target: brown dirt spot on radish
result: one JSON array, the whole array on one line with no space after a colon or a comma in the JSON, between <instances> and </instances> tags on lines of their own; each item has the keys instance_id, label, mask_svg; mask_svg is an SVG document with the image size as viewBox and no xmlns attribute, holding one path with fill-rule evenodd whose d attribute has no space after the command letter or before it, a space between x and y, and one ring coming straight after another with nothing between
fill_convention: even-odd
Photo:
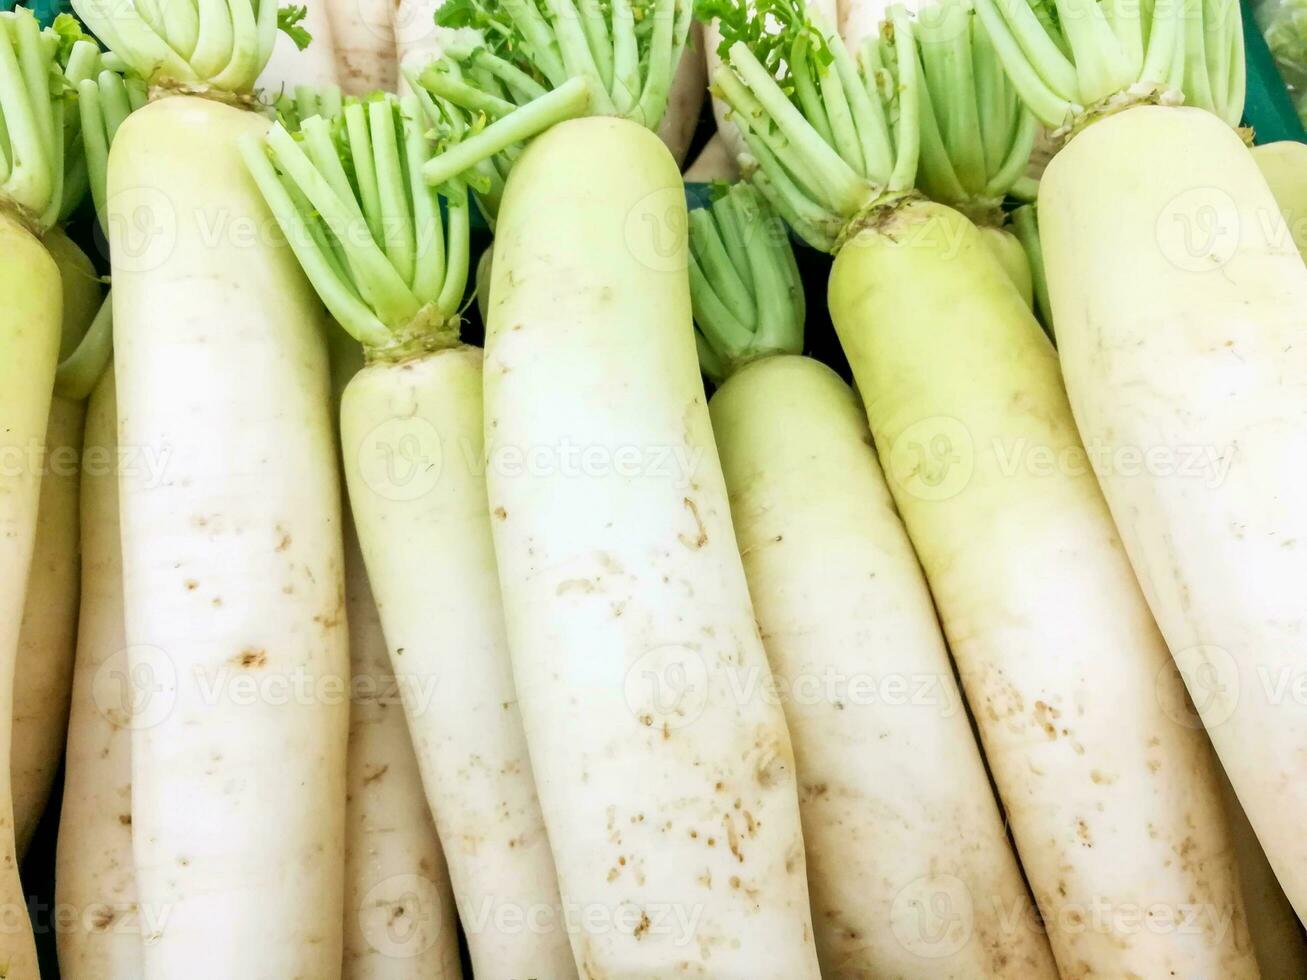
<instances>
[{"instance_id":1,"label":"brown dirt spot on radish","mask_svg":"<svg viewBox=\"0 0 1307 980\"><path fill-rule=\"evenodd\" d=\"M754 777L760 787L771 788L787 781L791 776L793 768L787 736L780 734L773 730L763 727L755 737L754 750Z\"/></svg>"},{"instance_id":2,"label":"brown dirt spot on radish","mask_svg":"<svg viewBox=\"0 0 1307 980\"><path fill-rule=\"evenodd\" d=\"M502 521L507 519L507 512L505 508L501 506L498 506L493 509L493 514L495 518Z\"/></svg>"},{"instance_id":3,"label":"brown dirt spot on radish","mask_svg":"<svg viewBox=\"0 0 1307 980\"><path fill-rule=\"evenodd\" d=\"M1093 842L1087 822L1082 818L1076 818L1076 831L1077 837L1084 846L1093 847Z\"/></svg>"},{"instance_id":4,"label":"brown dirt spot on radish","mask_svg":"<svg viewBox=\"0 0 1307 980\"><path fill-rule=\"evenodd\" d=\"M701 550L708 542L708 535L697 505L694 500L686 496L683 500L683 505L689 510L697 526L697 533L693 536L678 532L678 540L690 550Z\"/></svg>"},{"instance_id":5,"label":"brown dirt spot on radish","mask_svg":"<svg viewBox=\"0 0 1307 980\"><path fill-rule=\"evenodd\" d=\"M373 771L364 775L363 784L372 784L382 779L387 772L389 768L388 764L382 764Z\"/></svg>"},{"instance_id":6,"label":"brown dirt spot on radish","mask_svg":"<svg viewBox=\"0 0 1307 980\"><path fill-rule=\"evenodd\" d=\"M229 661L242 668L255 669L266 666L268 659L265 649L249 647L243 650Z\"/></svg>"},{"instance_id":7,"label":"brown dirt spot on radish","mask_svg":"<svg viewBox=\"0 0 1307 980\"><path fill-rule=\"evenodd\" d=\"M726 832L728 847L733 856L735 856L739 863L744 863L744 856L742 852L740 836L735 826L734 820L729 813L723 819L723 825Z\"/></svg>"},{"instance_id":8,"label":"brown dirt spot on radish","mask_svg":"<svg viewBox=\"0 0 1307 980\"><path fill-rule=\"evenodd\" d=\"M132 818L130 813L125 814L120 814L118 817L118 822L123 826L130 827L132 824Z\"/></svg>"},{"instance_id":9,"label":"brown dirt spot on radish","mask_svg":"<svg viewBox=\"0 0 1307 980\"><path fill-rule=\"evenodd\" d=\"M185 591L192 592L198 589L199 584L197 580L191 579L187 579L184 583Z\"/></svg>"},{"instance_id":10,"label":"brown dirt spot on radish","mask_svg":"<svg viewBox=\"0 0 1307 980\"><path fill-rule=\"evenodd\" d=\"M1097 769L1092 769L1090 773L1091 782L1101 785L1109 785L1115 782L1116 778L1114 775L1107 774Z\"/></svg>"},{"instance_id":11,"label":"brown dirt spot on radish","mask_svg":"<svg viewBox=\"0 0 1307 980\"><path fill-rule=\"evenodd\" d=\"M115 921L117 914L115 909L107 905L103 905L96 908L91 917L91 924L93 929L97 931L105 931Z\"/></svg>"},{"instance_id":12,"label":"brown dirt spot on radish","mask_svg":"<svg viewBox=\"0 0 1307 980\"><path fill-rule=\"evenodd\" d=\"M1055 740L1058 736L1058 727L1054 724L1054 720L1060 717L1060 712L1055 708L1040 700L1035 702L1034 709L1035 720L1044 731L1049 740Z\"/></svg>"}]
</instances>

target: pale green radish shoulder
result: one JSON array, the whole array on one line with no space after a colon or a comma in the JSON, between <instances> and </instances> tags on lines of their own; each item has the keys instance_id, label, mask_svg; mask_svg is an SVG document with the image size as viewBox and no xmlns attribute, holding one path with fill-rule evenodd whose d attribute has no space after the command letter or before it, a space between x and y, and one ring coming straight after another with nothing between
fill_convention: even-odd
<instances>
[{"instance_id":1,"label":"pale green radish shoulder","mask_svg":"<svg viewBox=\"0 0 1307 980\"><path fill-rule=\"evenodd\" d=\"M830 974L907 975L926 957L941 974L1023 978L1055 975L1052 956L1005 832L965 710L926 584L875 455L863 408L851 388L823 363L799 355L803 344L802 288L786 229L753 188L738 183L707 208L690 212L691 285L702 366L719 385L709 406L755 612L794 744L816 945L823 970ZM904 906L932 899L967 909L967 934L950 936L901 918ZM983 891L991 897L987 904L970 901Z\"/></svg>"}]
</instances>

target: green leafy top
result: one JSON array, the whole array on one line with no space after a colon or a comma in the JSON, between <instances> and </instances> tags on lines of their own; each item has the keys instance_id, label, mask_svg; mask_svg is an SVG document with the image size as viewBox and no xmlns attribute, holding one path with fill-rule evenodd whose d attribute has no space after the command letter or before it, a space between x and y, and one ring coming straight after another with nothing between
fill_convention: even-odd
<instances>
[{"instance_id":1,"label":"green leafy top","mask_svg":"<svg viewBox=\"0 0 1307 980\"><path fill-rule=\"evenodd\" d=\"M920 82L912 24L902 7L893 7L880 35L866 38L856 60L834 30L813 20L803 6L780 1L753 6L746 0L713 0L698 13L718 17L723 29L725 62L713 73L712 88L728 105L750 152L741 162L742 170L802 239L817 248L834 252L857 217L886 196L911 192L917 175L920 141Z\"/></svg>"},{"instance_id":2,"label":"green leafy top","mask_svg":"<svg viewBox=\"0 0 1307 980\"><path fill-rule=\"evenodd\" d=\"M1157 0L1147 3L1123 3L1118 0L1042 0L1034 8L1016 0L976 0L976 8L1019 94L1040 121L1053 130L1068 130L1089 114L1147 100L1170 104L1182 102L1209 110L1233 126L1242 115L1245 87L1242 23L1238 0Z\"/></svg>"},{"instance_id":3,"label":"green leafy top","mask_svg":"<svg viewBox=\"0 0 1307 980\"><path fill-rule=\"evenodd\" d=\"M932 199L967 212L973 219L989 223L1002 223L1001 200L1023 179L1037 135L1037 124L1006 74L983 21L978 17L970 0L936 0L918 11L915 26L921 74L921 147L917 187Z\"/></svg>"},{"instance_id":4,"label":"green leafy top","mask_svg":"<svg viewBox=\"0 0 1307 980\"><path fill-rule=\"evenodd\" d=\"M426 179L435 185L465 174L492 211L507 172L526 140L562 120L583 115L614 115L657 129L665 112L674 72L684 50L693 16L691 0L450 0L438 13L442 57L422 71L405 70L410 83L429 97L427 116L442 138L442 151L423 169Z\"/></svg>"},{"instance_id":5,"label":"green leafy top","mask_svg":"<svg viewBox=\"0 0 1307 980\"><path fill-rule=\"evenodd\" d=\"M712 88L729 106L749 149L741 168L805 241L817 248L834 252L867 209L915 189L980 221L1001 222L1001 201L1022 178L1036 134L1035 119L1025 110L969 0L934 0L911 18L901 6L891 6L878 32L864 39L854 56L836 32L818 21L799 0L700 0L698 16L716 18L723 37L723 64L713 73Z\"/></svg>"},{"instance_id":6,"label":"green leafy top","mask_svg":"<svg viewBox=\"0 0 1307 980\"><path fill-rule=\"evenodd\" d=\"M468 204L466 186L455 181L446 187L447 215L443 215L437 191L422 180L421 166L433 150L415 97L400 99L388 94L342 100L334 89L317 97L318 107L339 108L329 118L319 114L297 118L298 130L289 129L285 120L274 125L263 141L248 136L239 147L248 167L311 282L332 315L375 358L399 359L458 343L460 312L468 275ZM303 109L305 93L300 92L295 105Z\"/></svg>"},{"instance_id":7,"label":"green leafy top","mask_svg":"<svg viewBox=\"0 0 1307 980\"><path fill-rule=\"evenodd\" d=\"M153 85L184 86L248 96L271 55L279 23L285 20L291 28L298 22L292 13L288 18L280 14L275 0L196 0L192 2L145 0L72 0L75 11L131 71Z\"/></svg>"},{"instance_id":8,"label":"green leafy top","mask_svg":"<svg viewBox=\"0 0 1307 980\"><path fill-rule=\"evenodd\" d=\"M804 293L795 257L784 223L753 187L739 182L720 194L710 207L690 211L690 284L701 368L713 381L720 382L739 366L765 355L802 352L805 312Z\"/></svg>"},{"instance_id":9,"label":"green leafy top","mask_svg":"<svg viewBox=\"0 0 1307 980\"><path fill-rule=\"evenodd\" d=\"M68 21L61 22L59 29L42 29L31 10L20 7L0 14L0 198L15 208L40 231L51 227L75 206L86 183L76 151L75 128L70 133L69 118L76 119L73 90L60 62L61 55L71 60L75 52L82 52L89 42L68 39ZM79 53L75 62L80 66L86 59Z\"/></svg>"},{"instance_id":10,"label":"green leafy top","mask_svg":"<svg viewBox=\"0 0 1307 980\"><path fill-rule=\"evenodd\" d=\"M298 6L291 5L278 8L277 19L277 26L280 31L288 36L296 46L297 50L302 51L306 49L312 40L312 34L302 25L307 16L307 7L302 5Z\"/></svg>"}]
</instances>

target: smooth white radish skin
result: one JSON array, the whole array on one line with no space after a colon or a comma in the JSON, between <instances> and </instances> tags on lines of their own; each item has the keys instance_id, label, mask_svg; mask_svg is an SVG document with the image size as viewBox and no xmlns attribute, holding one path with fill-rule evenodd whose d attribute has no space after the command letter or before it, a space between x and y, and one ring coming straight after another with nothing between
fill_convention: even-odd
<instances>
[{"instance_id":1,"label":"smooth white radish skin","mask_svg":"<svg viewBox=\"0 0 1307 980\"><path fill-rule=\"evenodd\" d=\"M395 91L398 78L397 53L394 29L392 24L393 0L324 0L335 48L335 69L336 79L346 94L363 95L376 90Z\"/></svg>"},{"instance_id":2,"label":"smooth white radish skin","mask_svg":"<svg viewBox=\"0 0 1307 980\"><path fill-rule=\"evenodd\" d=\"M866 38L877 36L892 4L891 0L836 0L839 34L851 50L857 51ZM921 0L909 0L902 5L910 12L916 12L924 6Z\"/></svg>"},{"instance_id":3,"label":"smooth white radish skin","mask_svg":"<svg viewBox=\"0 0 1307 980\"><path fill-rule=\"evenodd\" d=\"M68 728L68 700L72 684L74 650L77 644L77 524L78 461L81 457L85 403L54 396L46 429L46 455L37 522L37 534L27 587L13 688L13 745L9 760L13 770L13 827L19 857L23 855L50 796ZM60 358L72 353L100 306L102 290L90 260L62 231L52 230L43 241L58 266L63 292L63 339L60 343Z\"/></svg>"},{"instance_id":4,"label":"smooth white radish skin","mask_svg":"<svg viewBox=\"0 0 1307 980\"><path fill-rule=\"evenodd\" d=\"M464 346L398 363L376 363L363 369L347 387L342 404L342 443L351 503L419 763L445 855L477 976L575 978L576 969L559 898L557 876L542 818L515 695L490 528L483 463L481 350Z\"/></svg>"},{"instance_id":5,"label":"smooth white radish skin","mask_svg":"<svg viewBox=\"0 0 1307 980\"><path fill-rule=\"evenodd\" d=\"M1139 107L1092 124L1052 160L1040 190L1040 218L1046 268L1068 392L1086 445L1100 449L1099 478L1136 573L1248 818L1300 919L1307 915L1307 782L1304 778L1307 706L1294 694L1307 651L1300 583L1307 572L1307 512L1297 503L1307 471L1307 351L1298 341L1307 308L1307 271L1255 161L1232 130L1202 110Z\"/></svg>"},{"instance_id":6,"label":"smooth white radish skin","mask_svg":"<svg viewBox=\"0 0 1307 980\"><path fill-rule=\"evenodd\" d=\"M313 38L302 52L285 32L278 31L270 60L259 76L259 87L275 94L283 90L289 92L297 85L323 86L338 83L337 63L338 59L328 5L331 0L305 0L306 15L301 24Z\"/></svg>"},{"instance_id":7,"label":"smooth white radish skin","mask_svg":"<svg viewBox=\"0 0 1307 980\"><path fill-rule=\"evenodd\" d=\"M737 162L741 155L748 152L748 147L734 122L730 118L730 108L726 102L714 96L711 100L717 131L726 145L731 159ZM716 70L723 62L718 50L722 42L722 36L715 21L703 25L703 41L706 60L707 77L710 83ZM833 30L839 24L836 0L807 0L805 5L817 21Z\"/></svg>"},{"instance_id":8,"label":"smooth white radish skin","mask_svg":"<svg viewBox=\"0 0 1307 980\"><path fill-rule=\"evenodd\" d=\"M877 462L860 403L833 371L813 359L778 355L744 366L713 395L709 405L751 594L794 742L817 947L824 976L1055 978L1052 955L1010 845L954 676L926 584Z\"/></svg>"},{"instance_id":9,"label":"smooth white radish skin","mask_svg":"<svg viewBox=\"0 0 1307 980\"><path fill-rule=\"evenodd\" d=\"M1275 198L1287 225L1300 252L1307 252L1307 145L1293 141L1283 141L1252 147L1252 155Z\"/></svg>"},{"instance_id":10,"label":"smooth white radish skin","mask_svg":"<svg viewBox=\"0 0 1307 980\"><path fill-rule=\"evenodd\" d=\"M59 269L41 243L0 207L0 294L7 298L0 316L0 479L0 758L5 768L0 773L0 964L9 980L27 980L38 976L34 942L18 873L13 826L13 802L9 764L12 739L13 688L21 619L35 540L45 438L60 340L62 299Z\"/></svg>"},{"instance_id":11,"label":"smooth white radish skin","mask_svg":"<svg viewBox=\"0 0 1307 980\"><path fill-rule=\"evenodd\" d=\"M353 689L349 735L345 919L343 980L461 980L457 919L445 861L423 790L419 769L393 675L379 617L353 529L346 520L346 587Z\"/></svg>"},{"instance_id":12,"label":"smooth white radish skin","mask_svg":"<svg viewBox=\"0 0 1307 980\"><path fill-rule=\"evenodd\" d=\"M772 680L753 617L697 365L688 286L683 185L673 159L652 133L622 119L588 118L560 124L531 143L512 170L498 219L485 368L487 483L518 697L565 902L579 917L573 944L582 976L649 980L700 975L729 980L800 980L817 977L793 759L782 710L765 694Z\"/></svg>"},{"instance_id":13,"label":"smooth white radish skin","mask_svg":"<svg viewBox=\"0 0 1307 980\"><path fill-rule=\"evenodd\" d=\"M1174 672L1081 447L1059 375L1056 353L973 225L954 210L912 201L884 214L838 253L829 283L831 315L856 377L891 489L927 576L1003 803L1063 977L1256 977L1211 750L1202 732L1165 699Z\"/></svg>"},{"instance_id":14,"label":"smooth white radish skin","mask_svg":"<svg viewBox=\"0 0 1307 980\"><path fill-rule=\"evenodd\" d=\"M739 178L739 168L720 132L715 132L708 140L699 154L685 171L684 176L687 183L710 183L714 181L733 181Z\"/></svg>"},{"instance_id":15,"label":"smooth white radish skin","mask_svg":"<svg viewBox=\"0 0 1307 980\"><path fill-rule=\"evenodd\" d=\"M78 558L78 466L82 450L85 403L53 396L46 435L47 456L41 488L37 533L22 622L14 685L14 723L11 756L16 847L22 857L47 803L64 749L77 629L79 577ZM98 311L102 290L91 262L60 230L48 233L43 241L59 267L63 291L63 337L60 357L70 354Z\"/></svg>"},{"instance_id":16,"label":"smooth white radish skin","mask_svg":"<svg viewBox=\"0 0 1307 980\"><path fill-rule=\"evenodd\" d=\"M122 570L117 480L117 411L112 370L99 382L88 404L84 444L86 465L81 484L81 599L63 795L56 855L56 902L77 913L70 926L56 931L60 972L68 980L136 980L143 975L142 933L156 926L149 916L166 910L139 910L133 871L131 789L132 690L129 679L123 613Z\"/></svg>"},{"instance_id":17,"label":"smooth white radish skin","mask_svg":"<svg viewBox=\"0 0 1307 980\"><path fill-rule=\"evenodd\" d=\"M410 65L421 70L441 53L434 18L443 0L394 0L392 28L396 52L397 64L401 67ZM409 92L407 79L401 73L399 79L401 94Z\"/></svg>"},{"instance_id":18,"label":"smooth white radish skin","mask_svg":"<svg viewBox=\"0 0 1307 980\"><path fill-rule=\"evenodd\" d=\"M341 965L348 664L339 495L322 311L240 158L235 141L244 134L261 135L268 123L258 115L195 97L167 97L132 114L118 131L111 151L108 183L117 378L122 442L135 455L120 477L126 626L132 679L145 687L132 747L134 852L140 903L169 913L145 943L145 979L337 978ZM142 226L156 233L143 242L131 234Z\"/></svg>"},{"instance_id":19,"label":"smooth white radish skin","mask_svg":"<svg viewBox=\"0 0 1307 980\"><path fill-rule=\"evenodd\" d=\"M1250 932L1262 980L1296 980L1307 975L1307 937L1274 874L1228 779L1222 770L1220 774L1223 801L1230 824Z\"/></svg>"},{"instance_id":20,"label":"smooth white radish skin","mask_svg":"<svg viewBox=\"0 0 1307 980\"><path fill-rule=\"evenodd\" d=\"M704 51L703 25L696 21L692 27L668 93L667 107L657 132L679 166L684 166L690 146L699 122L706 93L706 63Z\"/></svg>"}]
</instances>

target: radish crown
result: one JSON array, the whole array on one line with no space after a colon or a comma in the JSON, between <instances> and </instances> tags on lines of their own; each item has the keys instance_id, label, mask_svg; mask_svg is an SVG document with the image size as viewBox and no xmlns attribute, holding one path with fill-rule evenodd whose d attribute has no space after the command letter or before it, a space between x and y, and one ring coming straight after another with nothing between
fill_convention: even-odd
<instances>
[{"instance_id":1,"label":"radish crown","mask_svg":"<svg viewBox=\"0 0 1307 980\"><path fill-rule=\"evenodd\" d=\"M693 16L692 0L453 0L441 8L436 18L442 29L442 57L422 71L405 70L410 83L432 97L428 107L443 130L444 152L427 163L424 174L429 183L438 184L471 170L479 193L494 199L523 141L563 120L584 115L610 115L625 118L656 131L667 108L670 87L686 43Z\"/></svg>"},{"instance_id":2,"label":"radish crown","mask_svg":"<svg viewBox=\"0 0 1307 980\"><path fill-rule=\"evenodd\" d=\"M62 66L69 63L79 72L96 46L84 40L75 19L62 15L53 27L42 30L31 10L21 7L0 14L0 204L6 204L39 233L51 227L75 207L86 184L83 165L77 161L75 128L67 123L76 116L70 86Z\"/></svg>"},{"instance_id":3,"label":"radish crown","mask_svg":"<svg viewBox=\"0 0 1307 980\"><path fill-rule=\"evenodd\" d=\"M199 92L218 92L247 97L271 55L278 28L285 30L302 48L309 37L299 25L304 15L304 8L278 9L276 0L109 0L74 0L73 6L78 15L130 70L154 86Z\"/></svg>"},{"instance_id":4,"label":"radish crown","mask_svg":"<svg viewBox=\"0 0 1307 980\"><path fill-rule=\"evenodd\" d=\"M982 20L978 18L971 0L938 0L919 10L914 24L922 73L920 155L917 188L932 199L963 211L975 220L993 224L1002 223L1001 203L1025 173L1036 137L1037 123L1020 98L1002 66Z\"/></svg>"},{"instance_id":5,"label":"radish crown","mask_svg":"<svg viewBox=\"0 0 1307 980\"><path fill-rule=\"evenodd\" d=\"M745 0L710 0L700 5L700 15L719 19L723 62L713 75L712 88L729 106L750 152L741 162L742 170L790 225L809 244L826 251L837 251L843 234L856 218L887 195L911 192L917 175L920 141L919 118L920 85L911 22L902 7L891 8L889 21L880 36L867 39L856 61L835 31L812 21L802 7L787 0L769 0L751 9Z\"/></svg>"},{"instance_id":6,"label":"radish crown","mask_svg":"<svg viewBox=\"0 0 1307 980\"><path fill-rule=\"evenodd\" d=\"M997 52L1021 96L1043 124L1065 134L1086 116L1139 102L1186 103L1209 110L1233 126L1239 123L1243 108L1245 80L1241 17L1238 0L1150 0L1138 4L1104 0L976 0L976 7L992 37Z\"/></svg>"},{"instance_id":7,"label":"radish crown","mask_svg":"<svg viewBox=\"0 0 1307 980\"><path fill-rule=\"evenodd\" d=\"M750 150L741 168L805 241L817 248L834 252L869 209L916 189L981 221L1001 222L1000 202L1022 178L1036 134L1036 124L1005 76L986 31L968 0L939 0L911 18L901 6L892 6L879 34L865 39L855 59L835 32L815 22L802 6L789 0L703 0L700 15L719 18L723 63L713 75L713 89L729 106Z\"/></svg>"},{"instance_id":8,"label":"radish crown","mask_svg":"<svg viewBox=\"0 0 1307 980\"><path fill-rule=\"evenodd\" d=\"M709 207L689 212L690 284L701 368L712 381L720 382L743 363L771 354L802 353L805 312L804 294L795 257L784 224L757 191L745 183L736 183Z\"/></svg>"},{"instance_id":9,"label":"radish crown","mask_svg":"<svg viewBox=\"0 0 1307 980\"><path fill-rule=\"evenodd\" d=\"M330 117L319 114L276 123L263 140L246 138L240 146L245 162L315 289L332 315L375 358L398 359L458 344L459 314L467 282L469 258L467 189L456 180L446 186L447 216L443 215L437 191L422 180L421 166L431 153L431 142L421 122L417 99L379 93L365 100L344 100L333 90L316 98L317 108L340 108ZM297 97L294 116L310 105ZM295 134L285 123L300 123Z\"/></svg>"}]
</instances>

